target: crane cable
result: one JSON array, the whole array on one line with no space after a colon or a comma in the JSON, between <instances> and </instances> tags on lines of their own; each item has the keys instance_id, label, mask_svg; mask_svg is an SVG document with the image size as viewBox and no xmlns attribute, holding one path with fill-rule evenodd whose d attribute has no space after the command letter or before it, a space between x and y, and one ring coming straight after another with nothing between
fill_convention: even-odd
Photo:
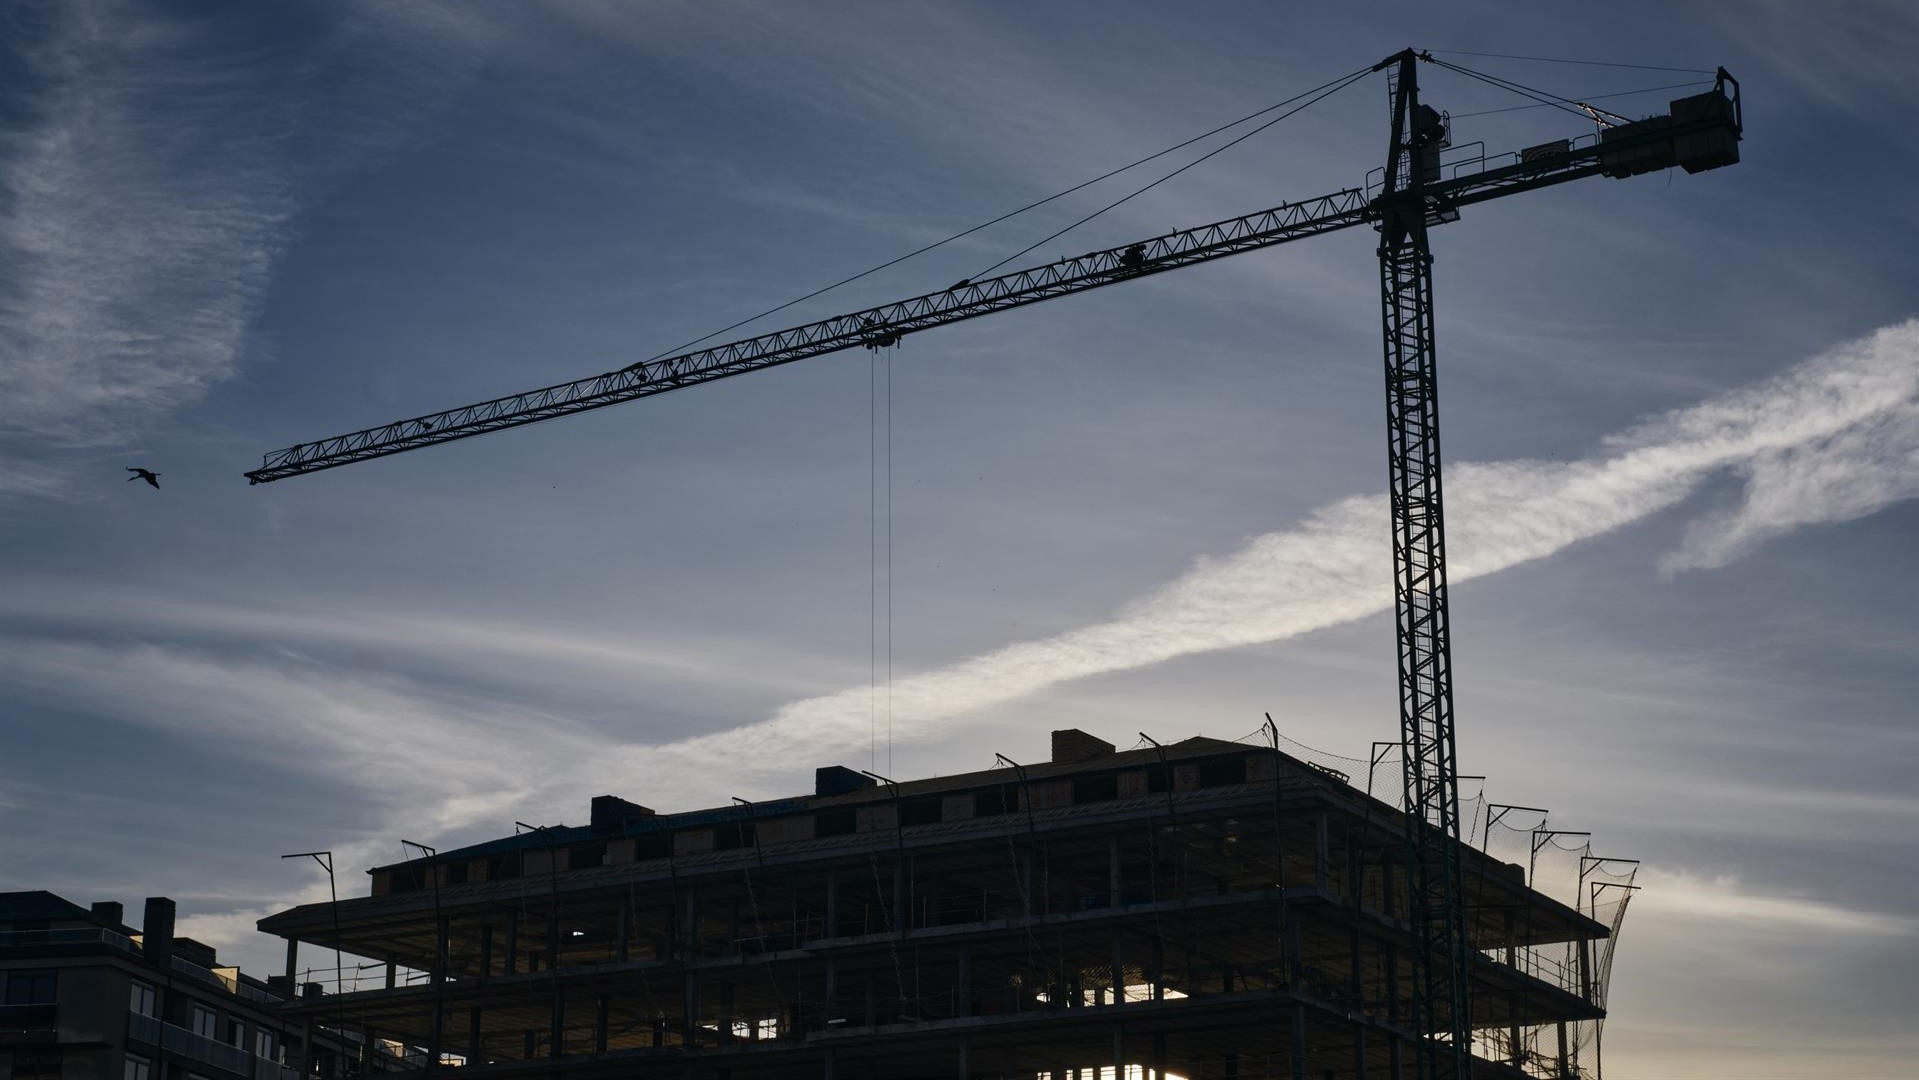
<instances>
[{"instance_id":1,"label":"crane cable","mask_svg":"<svg viewBox=\"0 0 1919 1080\"><path fill-rule=\"evenodd\" d=\"M1712 85L1711 80L1696 80L1627 91L1620 91L1586 96L1579 100L1588 102L1618 98L1643 94ZM1449 116L1455 120L1546 107L1555 103L1549 102L1534 102L1533 104L1504 107L1464 113L1453 113Z\"/></svg>"},{"instance_id":2,"label":"crane cable","mask_svg":"<svg viewBox=\"0 0 1919 1080\"><path fill-rule=\"evenodd\" d=\"M881 705L879 698L880 647L881 570L884 566L885 643L884 648L885 701L884 708L888 756L886 776L892 775L893 681L893 398L890 358L877 348L870 353L869 388L869 768L878 772L877 751ZM885 563L880 561L882 466L883 470ZM882 376L884 385L884 455L881 451L880 401Z\"/></svg>"},{"instance_id":3,"label":"crane cable","mask_svg":"<svg viewBox=\"0 0 1919 1080\"><path fill-rule=\"evenodd\" d=\"M1555 58L1458 50L1429 50L1430 54L1466 56L1573 65L1645 70L1708 75L1714 74L1713 70L1628 63L1605 62L1577 59Z\"/></svg>"},{"instance_id":4,"label":"crane cable","mask_svg":"<svg viewBox=\"0 0 1919 1080\"><path fill-rule=\"evenodd\" d=\"M1123 204L1257 134L1340 91L1372 73L1372 68L1368 66L1299 96L1311 98L1186 164L1007 257L978 273L973 278L984 277L1009 262Z\"/></svg>"},{"instance_id":5,"label":"crane cable","mask_svg":"<svg viewBox=\"0 0 1919 1080\"><path fill-rule=\"evenodd\" d=\"M1431 62L1444 68L1527 98L1541 105L1554 107L1589 120L1591 115L1577 107L1579 103L1565 97L1522 85L1513 81L1479 72L1462 66L1435 59Z\"/></svg>"},{"instance_id":6,"label":"crane cable","mask_svg":"<svg viewBox=\"0 0 1919 1080\"><path fill-rule=\"evenodd\" d=\"M1431 62L1441 67L1528 98L1541 105L1549 105L1585 119L1598 119L1596 114L1603 112L1621 122L1629 122L1628 118L1592 107L1588 104L1535 88L1501 77L1490 75L1445 61L1435 59Z\"/></svg>"},{"instance_id":7,"label":"crane cable","mask_svg":"<svg viewBox=\"0 0 1919 1080\"><path fill-rule=\"evenodd\" d=\"M697 346L713 338L841 287L1047 204L1280 109L1370 71L1369 67L1288 98L1040 199L818 289L657 354L645 361L649 363Z\"/></svg>"}]
</instances>

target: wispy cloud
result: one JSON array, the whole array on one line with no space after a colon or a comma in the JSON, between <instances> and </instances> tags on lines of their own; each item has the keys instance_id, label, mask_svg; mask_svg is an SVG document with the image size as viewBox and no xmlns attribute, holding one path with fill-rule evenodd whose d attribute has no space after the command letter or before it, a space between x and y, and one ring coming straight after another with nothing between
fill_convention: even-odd
<instances>
[{"instance_id":1,"label":"wispy cloud","mask_svg":"<svg viewBox=\"0 0 1919 1080\"><path fill-rule=\"evenodd\" d=\"M1815 897L1799 895L1770 894L1732 875L1664 871L1653 867L1643 874L1644 894L1635 901L1635 914L1659 920L1706 920L1722 927L1729 922L1781 932L1906 936L1919 933L1919 922L1908 916L1858 909Z\"/></svg>"},{"instance_id":2,"label":"wispy cloud","mask_svg":"<svg viewBox=\"0 0 1919 1080\"><path fill-rule=\"evenodd\" d=\"M1455 584L1544 557L1676 505L1711 477L1731 468L1747 474L1749 503L1773 510L1701 526L1673 565L1720 565L1764 536L1800 525L1852 518L1914 492L1911 466L1919 441L1919 322L1913 320L1845 345L1752 387L1650 421L1615 437L1593 458L1567 463L1524 461L1459 465L1448 476L1450 580ZM1130 605L1112 620L1044 639L1013 644L951 666L896 681L891 689L896 737L928 737L947 719L1031 694L1064 681L1147 666L1191 654L1282 640L1386 610L1391 602L1385 502L1363 495L1325 506L1295 529L1258 536L1229 556L1201 559L1189 573ZM704 769L736 761L744 748L769 761L825 745L857 746L869 732L870 700L864 687L793 703L763 723L675 744L673 755ZM1822 471L1821 496L1800 499L1775 477L1772 464L1817 455ZM1721 556L1716 562L1689 555L1703 549Z\"/></svg>"},{"instance_id":3,"label":"wispy cloud","mask_svg":"<svg viewBox=\"0 0 1919 1080\"><path fill-rule=\"evenodd\" d=\"M262 745L275 761L294 755L339 771L338 781L377 795L398 824L452 829L513 808L573 807L581 784L613 790L645 775L650 797L666 801L709 798L714 774L753 784L801 762L862 746L870 736L871 698L865 685L795 701L762 722L675 741L648 743L553 716L528 681L521 701L480 698L429 663L438 632L372 618L293 620L294 630L274 632L285 617L136 604L156 645L24 638L0 660L0 672L12 685L93 697L98 708L197 738ZM1754 464L1842 445L1848 453L1827 455L1828 489L1904 469L1919 442L1919 428L1904 422L1919 401L1919 322L1907 322L1831 351L1756 385L1654 419L1609 440L1590 458L1569 463L1527 461L1457 465L1449 475L1449 535L1454 583L1546 557L1675 505L1716 475L1744 472L1750 488L1766 481ZM1360 495L1325 506L1295 528L1256 537L1231 554L1200 559L1188 573L1129 604L1110 620L1041 639L1020 642L896 681L890 689L897 741L935 740L947 722L1075 679L1142 668L1181 656L1283 640L1386 610L1390 602L1384 501ZM616 659L601 648L529 631L524 662L539 667L578 652L575 669L604 678ZM396 666L377 676L312 656L314 641L346 642L359 635ZM512 635L473 627L452 640L511 666ZM1857 515L1860 500L1796 502L1793 525ZM694 656L639 654L634 662L660 670L705 670ZM11 606L31 626L34 604ZM219 648L222 634L245 648Z\"/></svg>"},{"instance_id":4,"label":"wispy cloud","mask_svg":"<svg viewBox=\"0 0 1919 1080\"><path fill-rule=\"evenodd\" d=\"M250 65L215 55L192 26L166 23L139 6L75 3L45 10L44 35L16 42L39 89L26 101L34 120L6 140L0 179L9 199L0 224L0 246L15 269L0 297L0 393L8 399L7 432L80 445L120 439L146 416L189 400L235 369L246 324L259 303L271 263L285 242L293 202L271 146L284 119L249 95Z\"/></svg>"},{"instance_id":5,"label":"wispy cloud","mask_svg":"<svg viewBox=\"0 0 1919 1080\"><path fill-rule=\"evenodd\" d=\"M194 18L133 2L76 0L20 10L7 46L20 61L19 126L0 134L0 259L10 267L0 285L0 437L30 443L44 475L52 449L118 444L237 372L247 354L248 334L305 199L341 170L392 144L394 134L444 95L443 86L471 69L472 35L451 34L429 4L405 19L373 12L346 18L308 45L275 47L245 39L246 18ZM408 81L396 101L372 109L368 84ZM45 494L49 483L8 485L14 494Z\"/></svg>"}]
</instances>

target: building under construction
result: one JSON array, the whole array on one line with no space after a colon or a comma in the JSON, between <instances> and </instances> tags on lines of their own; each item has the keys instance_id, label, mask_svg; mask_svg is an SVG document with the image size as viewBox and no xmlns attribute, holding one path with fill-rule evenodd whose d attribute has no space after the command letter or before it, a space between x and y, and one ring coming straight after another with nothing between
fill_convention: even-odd
<instances>
[{"instance_id":1,"label":"building under construction","mask_svg":"<svg viewBox=\"0 0 1919 1080\"><path fill-rule=\"evenodd\" d=\"M364 981L343 975L335 993L288 1004L289 1019L344 1031L365 1053L506 1077L851 1078L1396 1078L1413 1064L1411 950L1403 812L1355 787L1339 770L1264 746L1202 738L1126 751L1071 729L1053 733L1052 761L902 783L840 767L820 768L811 795L664 815L611 795L593 799L589 825L546 827L373 870L371 896L292 908L259 923L288 941L288 976L333 966L335 947L377 965ZM1476 1077L1593 1077L1614 920L1529 887L1527 869L1468 845L1461 850ZM321 1057L307 1071L337 1078L361 1063Z\"/></svg>"}]
</instances>

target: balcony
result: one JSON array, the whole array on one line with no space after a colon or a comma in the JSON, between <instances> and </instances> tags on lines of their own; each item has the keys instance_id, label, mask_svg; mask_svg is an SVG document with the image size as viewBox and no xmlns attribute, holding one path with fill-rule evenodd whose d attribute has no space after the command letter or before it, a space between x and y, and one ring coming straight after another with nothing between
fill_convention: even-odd
<instances>
[{"instance_id":1,"label":"balcony","mask_svg":"<svg viewBox=\"0 0 1919 1080\"><path fill-rule=\"evenodd\" d=\"M96 944L104 944L131 953L139 951L132 941L124 935L101 927L78 927L53 929L0 931L0 949L15 948L43 948L53 946L74 946Z\"/></svg>"},{"instance_id":2,"label":"balcony","mask_svg":"<svg viewBox=\"0 0 1919 1080\"><path fill-rule=\"evenodd\" d=\"M171 968L175 973L184 975L211 987L215 987L253 1003L268 1006L278 1006L286 1003L286 998L240 981L237 967L226 967L210 969L194 964L176 955L170 958Z\"/></svg>"},{"instance_id":3,"label":"balcony","mask_svg":"<svg viewBox=\"0 0 1919 1080\"><path fill-rule=\"evenodd\" d=\"M299 1073L270 1060L256 1057L243 1048L229 1045L200 1035L188 1029L137 1013L128 1013L128 1038L152 1045L249 1080L300 1080Z\"/></svg>"},{"instance_id":4,"label":"balcony","mask_svg":"<svg viewBox=\"0 0 1919 1080\"><path fill-rule=\"evenodd\" d=\"M16 1045L26 1043L45 1043L56 1039L56 1007L53 1003L0 1005L0 1045Z\"/></svg>"}]
</instances>

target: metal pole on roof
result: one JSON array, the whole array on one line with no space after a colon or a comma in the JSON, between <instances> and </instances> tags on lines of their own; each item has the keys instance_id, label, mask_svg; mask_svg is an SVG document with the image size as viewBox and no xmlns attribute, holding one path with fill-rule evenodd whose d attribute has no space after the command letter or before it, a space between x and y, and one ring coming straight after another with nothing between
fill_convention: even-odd
<instances>
[{"instance_id":1,"label":"metal pole on roof","mask_svg":"<svg viewBox=\"0 0 1919 1080\"><path fill-rule=\"evenodd\" d=\"M1166 781L1166 789L1169 818L1176 816L1174 804L1174 779L1164 746L1148 734L1140 732L1140 737L1153 746L1159 758Z\"/></svg>"},{"instance_id":2,"label":"metal pole on roof","mask_svg":"<svg viewBox=\"0 0 1919 1080\"><path fill-rule=\"evenodd\" d=\"M1373 788L1374 776L1377 765L1383 761L1386 755L1380 748L1384 747L1389 749L1400 747L1400 743L1396 741L1386 742L1375 741L1371 743L1371 748L1369 752L1369 761L1367 793L1369 797L1373 795Z\"/></svg>"},{"instance_id":3,"label":"metal pole on roof","mask_svg":"<svg viewBox=\"0 0 1919 1080\"><path fill-rule=\"evenodd\" d=\"M343 988L343 964L341 954L341 930L336 881L331 850L321 850L282 855L281 859L311 858L327 872L329 880L330 904L333 925L336 959L335 1000L338 1007L338 1028L336 1033L340 1041L340 1057L344 1059L346 1028L344 1002L341 996ZM310 1058L313 1047L306 1047ZM338 1071L344 1073L344 1067Z\"/></svg>"},{"instance_id":4,"label":"metal pole on roof","mask_svg":"<svg viewBox=\"0 0 1919 1080\"><path fill-rule=\"evenodd\" d=\"M443 997L449 949L440 896L440 867L431 860L437 859L437 848L401 838L402 846L418 849L426 860L431 884L434 915L434 960L430 978L434 993L434 1010L426 1066L428 1072L435 1071L440 1063L444 1018Z\"/></svg>"}]
</instances>

